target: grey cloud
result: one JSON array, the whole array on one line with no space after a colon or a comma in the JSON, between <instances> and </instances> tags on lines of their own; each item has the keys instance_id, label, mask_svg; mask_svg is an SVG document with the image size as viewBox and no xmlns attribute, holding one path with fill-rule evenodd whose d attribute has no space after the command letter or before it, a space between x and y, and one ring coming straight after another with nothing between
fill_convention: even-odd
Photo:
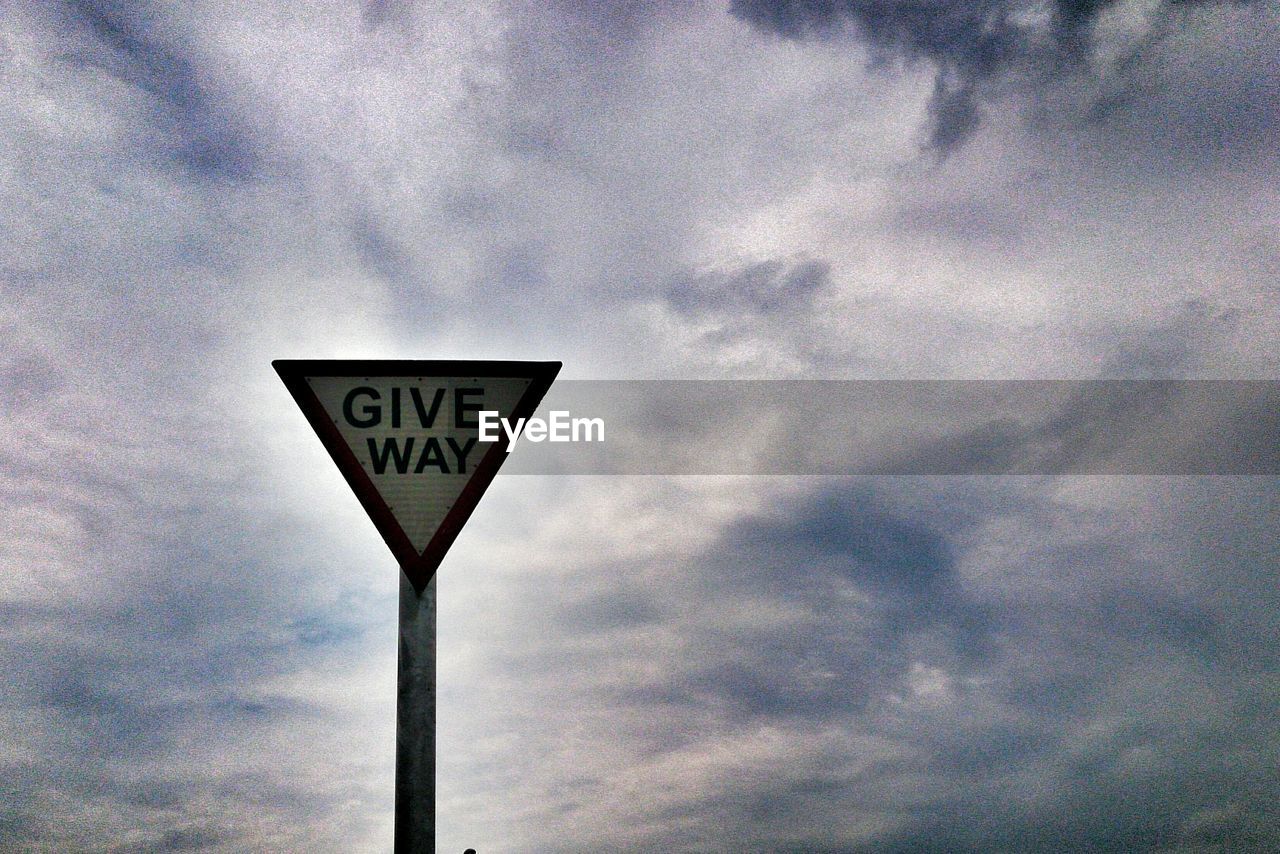
<instances>
[{"instance_id":1,"label":"grey cloud","mask_svg":"<svg viewBox=\"0 0 1280 854\"><path fill-rule=\"evenodd\" d=\"M214 847L227 840L227 834L222 829L197 826L175 828L165 833L163 837L152 846L143 850L162 852L169 851L180 851L207 850Z\"/></svg>"},{"instance_id":2,"label":"grey cloud","mask_svg":"<svg viewBox=\"0 0 1280 854\"><path fill-rule=\"evenodd\" d=\"M935 87L929 105L929 148L944 156L959 147L981 124L982 103L997 96L1000 84L1040 86L1077 72L1094 47L1093 26L1104 12L1121 4L1116 0L1053 0L1041 21L1037 5L1026 0L997 0L970 4L931 0L927 2L897 2L893 0L733 0L731 13L756 27L795 40L836 37L850 30L865 43L876 60L925 61L936 69ZM1154 16L1165 30L1175 26L1178 6L1245 5L1237 0L1205 0L1189 4L1164 0Z\"/></svg>"},{"instance_id":3,"label":"grey cloud","mask_svg":"<svg viewBox=\"0 0 1280 854\"><path fill-rule=\"evenodd\" d=\"M962 485L877 478L816 485L730 523L706 547L688 555L644 588L625 585L626 615L645 614L639 622L575 606L559 612L576 626L560 640L544 629L524 634L526 650L509 663L511 675L543 672L559 687L561 702L613 709L617 720L645 723L637 731L600 737L616 751L623 742L652 767L654 786L683 786L678 803L635 808L630 822L649 828L633 846L706 850L957 851L1150 850L1215 841L1265 847L1275 842L1262 806L1276 787L1249 764L1214 759L1269 738L1262 699L1272 665L1246 653L1263 640L1243 624L1224 621L1224 605L1168 583L1173 568L1147 562L1152 543L1206 540L1206 532L1176 531L1184 510L1125 529L1073 519L1071 542L1027 541L1007 565L984 566L970 553L996 520L1021 518L1049 529L1079 510L1055 507L1041 483L967 479ZM837 731L845 737L816 756L794 749L786 765L733 759L731 744L747 751L788 734L799 745L821 741ZM1254 501L1224 486L1192 500L1205 507ZM574 800L589 802L611 786L608 766ZM643 562L607 568L609 577L629 578L655 571ZM628 676L621 688L604 670L589 664L612 658ZM1222 535L1249 542L1254 524L1234 532L1224 509ZM569 584L553 598L599 603L599 594L578 595ZM726 757L725 777L710 776L705 764L712 755ZM665 654L644 656L649 643L675 635ZM688 780L673 762L684 754L696 770ZM568 738L583 738L581 723L561 724ZM877 760L868 744L898 746ZM1028 574L1045 585L1020 588ZM849 582L863 595L843 595ZM860 825L852 817L882 817ZM644 661L640 678L632 655Z\"/></svg>"},{"instance_id":4,"label":"grey cloud","mask_svg":"<svg viewBox=\"0 0 1280 854\"><path fill-rule=\"evenodd\" d=\"M801 596L827 618L839 621L843 607L870 609L864 612L879 622L873 636L875 649L882 651L899 644L903 636L915 632L937 632L963 660L982 656L992 627L989 614L968 599L957 575L951 536L925 523L880 506L873 495L859 488L832 488L818 491L779 518L746 517L726 531L719 549L727 556L717 563L725 572L719 584L745 583L779 597ZM846 606L833 594L835 578L851 582L870 598L867 606Z\"/></svg>"},{"instance_id":5,"label":"grey cloud","mask_svg":"<svg viewBox=\"0 0 1280 854\"><path fill-rule=\"evenodd\" d=\"M412 281L416 267L408 251L388 233L386 229L371 213L354 217L350 227L351 239L362 262L371 272L397 287L403 287Z\"/></svg>"},{"instance_id":6,"label":"grey cloud","mask_svg":"<svg viewBox=\"0 0 1280 854\"><path fill-rule=\"evenodd\" d=\"M936 151L945 154L957 149L981 125L982 113L974 89L970 84L952 88L939 75L928 107L930 144Z\"/></svg>"},{"instance_id":7,"label":"grey cloud","mask_svg":"<svg viewBox=\"0 0 1280 854\"><path fill-rule=\"evenodd\" d=\"M1227 338L1238 329L1241 317L1238 309L1217 307L1199 298L1185 301L1163 322L1118 337L1112 358L1116 373L1125 376L1156 376L1173 372L1191 375L1203 366L1196 364L1212 341Z\"/></svg>"},{"instance_id":8,"label":"grey cloud","mask_svg":"<svg viewBox=\"0 0 1280 854\"><path fill-rule=\"evenodd\" d=\"M365 22L370 28L375 29L392 22L403 21L411 16L414 4L413 0L364 0L362 7L362 15Z\"/></svg>"},{"instance_id":9,"label":"grey cloud","mask_svg":"<svg viewBox=\"0 0 1280 854\"><path fill-rule=\"evenodd\" d=\"M936 594L949 576L954 562L946 540L936 532L922 525L879 511L862 496L835 492L816 496L800 510L778 520L748 518L737 522L728 536L758 548L780 549L791 558L807 553L812 559L845 558L849 562L841 567L842 572L884 594L913 599L927 599Z\"/></svg>"},{"instance_id":10,"label":"grey cloud","mask_svg":"<svg viewBox=\"0 0 1280 854\"><path fill-rule=\"evenodd\" d=\"M694 316L711 313L748 314L771 314L804 307L829 283L830 265L822 261L814 260L791 261L776 259L753 264L732 272L718 271L690 278L671 285L666 294L666 301L681 313Z\"/></svg>"},{"instance_id":11,"label":"grey cloud","mask_svg":"<svg viewBox=\"0 0 1280 854\"><path fill-rule=\"evenodd\" d=\"M556 609L561 620L567 625L576 626L580 631L592 633L613 631L624 628L658 624L661 620L670 616L669 609L654 599L652 595L634 585L620 583L612 590L560 604Z\"/></svg>"},{"instance_id":12,"label":"grey cloud","mask_svg":"<svg viewBox=\"0 0 1280 854\"><path fill-rule=\"evenodd\" d=\"M728 554L721 584L746 581L773 595L813 597L813 605L832 620L840 619L840 598L833 598L830 579L837 577L851 582L871 598L868 612L877 622L872 649L883 651L899 645L904 636L914 632L939 633L959 656L966 660L981 656L987 647L991 625L989 615L968 601L955 573L955 559L947 537L926 525L879 508L873 498L865 493L837 489L818 493L780 519L747 517L728 531L720 548Z\"/></svg>"},{"instance_id":13,"label":"grey cloud","mask_svg":"<svg viewBox=\"0 0 1280 854\"><path fill-rule=\"evenodd\" d=\"M212 796L226 814L224 827L215 832L222 850L256 848L255 830L244 822L245 811L280 817L294 813L298 827L285 836L309 835L305 818L332 808L329 797L309 783L249 770L250 763L225 765L225 758L270 741L270 734L285 720L321 739L328 725L320 708L283 697L262 696L260 685L299 660L287 642L248 643L234 636L243 617L206 600L189 614L174 614L142 630L131 616L106 614L88 620L61 610L53 616L59 638L19 639L7 631L5 654L0 658L9 700L39 710L40 728L28 735L42 738L42 755L30 774L8 762L0 763L9 788L5 799L21 820L9 840L18 851L44 837L59 848L86 846L104 850L107 844L130 837L143 841L166 833L173 821L208 813L202 801ZM72 816L49 807L63 796L81 797L85 814ZM145 602L147 612L172 606ZM102 649L77 648L95 639ZM162 850L173 841L167 836L155 844ZM278 619L262 614L260 622ZM218 756L212 764L202 757Z\"/></svg>"},{"instance_id":14,"label":"grey cloud","mask_svg":"<svg viewBox=\"0 0 1280 854\"><path fill-rule=\"evenodd\" d=\"M1280 384L1265 381L1116 379L1079 382L1031 381L562 381L550 393L546 406L593 414L609 425L607 442L532 449L510 464L513 474L1271 474L1280 471L1280 450L1273 427Z\"/></svg>"},{"instance_id":15,"label":"grey cloud","mask_svg":"<svg viewBox=\"0 0 1280 854\"><path fill-rule=\"evenodd\" d=\"M375 0L318 9L67 2L53 28L39 4L10 3L3 18L5 199L0 511L5 529L0 609L0 848L7 850L385 850L390 838L395 569L327 463L278 396L266 360L283 355L549 356L585 375L705 375L716 346L635 322L635 300L670 323L721 327L725 351L768 350L811 370L825 341L831 374L969 372L991 341L934 339L928 316L1005 304L1002 294L952 296L932 286L938 259L959 277L1002 273L1067 296L1041 315L1027 371L1098 318L1060 270L1105 280L1123 242L1143 264L1172 253L1133 225L1152 213L1183 208L1206 246L1268 211L1247 201L1266 174L1221 188L1237 129L1269 141L1267 32L1259 29L1250 60L1171 112L1166 94L1196 87L1152 77L1119 93L1097 126L1213 143L1206 183L1113 180L1128 160L1061 173L1076 196L993 207L942 168L912 179L886 163L901 154L876 112L910 101L912 92L858 75L834 54L743 50L743 27L715 6L571 2L490 7ZM452 850L860 850L1175 844L1275 848L1276 491L1271 478L883 480L867 486L760 479L501 479L446 568L441 623L441 840ZM938 146L956 146L1021 67L1024 32L1002 22L968 48L974 7L941 13L951 34L919 21L862 35L885 57L945 65L933 106ZM1080 363L1157 374L1170 364L1211 375L1229 360L1196 327L1247 337L1249 305L1232 312L1210 270L1203 305L1163 321L1125 315L1125 334L1084 341ZM1006 256L952 270L955 248L1006 248L1041 228L1059 231L1048 268ZM1098 12L1084 5L1047 43L1083 51ZM1016 429L965 444L974 458L1001 461L1028 436ZM1042 439L1088 457L1090 424L1067 418ZM708 267L756 251L757 221L803 224L768 236L770 262ZM1081 414L1096 425L1131 423L1154 410L1114 401ZM1266 285L1276 255L1265 241L1239 293ZM991 170L1019 169L1034 156L1017 141L991 155ZM898 269L923 285L892 301L902 323L880 312ZM831 2L830 21L795 34L835 38L853 7ZM855 90L863 113L850 124L830 106ZM903 217L879 229L880 197L903 201ZM1216 103L1242 91L1253 106L1224 118ZM290 180L273 180L275 156L296 158ZM885 349L884 362L852 362L856 347ZM522 134L536 157L521 158L501 144ZM279 137L260 132L258 117L280 114ZM947 251L915 243L922 232L946 236Z\"/></svg>"},{"instance_id":16,"label":"grey cloud","mask_svg":"<svg viewBox=\"0 0 1280 854\"><path fill-rule=\"evenodd\" d=\"M16 411L36 411L41 404L65 391L68 380L63 369L45 355L12 347L0 353L0 387L5 389L6 403Z\"/></svg>"},{"instance_id":17,"label":"grey cloud","mask_svg":"<svg viewBox=\"0 0 1280 854\"><path fill-rule=\"evenodd\" d=\"M0 606L0 667L5 689L6 755L1 773L12 788L6 799L22 820L8 823L11 846L20 850L46 839L52 847L105 849L118 842L128 850L169 850L185 839L219 851L262 847L241 812L314 814L327 810L328 797L308 782L271 779L250 769L207 762L207 756L269 741L280 722L290 720L323 739L324 711L295 691L271 687L272 681L306 661L332 660L340 650L362 645L368 620L361 602L340 598L331 608L302 592L303 608L286 606L281 583L303 592L311 582L268 556L280 553L272 523L244 525L247 502L201 458L235 452L206 431L199 443L175 454L153 438L149 450L166 458L150 472L111 446L112 437L100 430L86 443L101 450L77 462L19 472L0 463L5 512L26 506L40 512L53 531L81 526L60 559L65 571L36 585L36 591ZM39 761L29 772L8 759L16 745L38 745ZM32 556L13 555L12 574L36 581ZM75 797L84 811L72 813L52 806L62 797ZM46 426L46 442L66 441L71 430ZM215 826L190 821L211 811L207 803L218 803ZM48 603L40 600L43 583L62 588ZM46 530L22 533L27 542L38 545ZM24 712L35 714L36 726L20 726ZM292 833L311 834L302 821Z\"/></svg>"},{"instance_id":18,"label":"grey cloud","mask_svg":"<svg viewBox=\"0 0 1280 854\"><path fill-rule=\"evenodd\" d=\"M805 624L781 630L764 629L736 638L694 628L702 655L680 662L681 669L668 681L626 688L618 695L627 702L712 708L725 705L753 718L781 720L794 716L814 720L861 710L911 667L905 649L922 645L965 669L986 656L995 624L990 613L966 596L957 574L949 536L927 524L884 509L865 489L833 487L816 491L776 513L748 516L733 522L695 563L692 597L715 609L737 601L788 602L810 614ZM558 608L562 620L583 632L617 635L657 629L687 615L690 602L624 583L619 591L573 599ZM839 592L848 581L866 597L855 601ZM510 666L527 668L534 660L521 653ZM620 566L610 573L624 578L632 573ZM558 656L544 662L558 661L557 670L569 662Z\"/></svg>"},{"instance_id":19,"label":"grey cloud","mask_svg":"<svg viewBox=\"0 0 1280 854\"><path fill-rule=\"evenodd\" d=\"M168 150L174 162L195 176L213 179L245 180L255 176L261 167L259 154L248 129L235 114L225 109L191 57L174 40L160 35L161 12L150 6L102 0L65 0L63 7L69 24L90 36L97 48L69 54L72 61L101 69L148 94L153 99L153 115L159 145Z\"/></svg>"},{"instance_id":20,"label":"grey cloud","mask_svg":"<svg viewBox=\"0 0 1280 854\"><path fill-rule=\"evenodd\" d=\"M1089 595L1065 604L1067 613L1054 622L1055 629L1030 643L1022 621L1034 617L1008 602L1000 609L1005 615L994 630L1004 639L1023 638L1012 647L1044 656L1041 667L1051 673L1068 674L1082 666L1089 675L1052 688L1053 700L1029 721L1023 716L1029 705L1009 718L971 729L939 730L927 736L927 769L940 775L982 779L1020 771L1043 775L1045 767L1078 750L1060 730L1062 721L1091 715L1090 706L1102 702L1114 666L1124 668L1129 657L1167 657L1194 673L1240 672L1253 666L1244 658L1231 653L1219 642L1221 626L1201 607L1133 590ZM986 799L997 794L978 783L974 795L932 804L960 821L930 822L906 839L882 838L868 849L980 850L1012 845L1023 850L1056 850L1062 847L1148 849L1185 837L1182 824L1204 794L1186 786L1184 762L1194 766L1212 746L1196 744L1185 748L1177 742L1178 725L1134 716L1131 730L1100 746L1087 765L1074 764L1065 781L1066 804L1045 803L1028 819L996 809ZM1115 778L1117 762L1138 744L1160 753L1163 779L1149 786L1141 806L1130 811L1116 796L1127 784ZM1255 785L1243 768L1218 783L1247 798ZM1088 813L1096 819L1063 822L1061 817L1073 811L1072 803L1089 802ZM1218 736L1232 742L1249 738L1249 725L1243 721ZM994 652L971 672L1000 672L1002 655ZM1123 547L1109 550L1111 565L1133 560ZM1228 834L1250 834L1249 827L1236 822ZM1064 689L1078 697L1074 705L1059 698ZM1080 634L1078 651L1072 650L1072 633ZM1081 653L1093 660L1069 663Z\"/></svg>"}]
</instances>

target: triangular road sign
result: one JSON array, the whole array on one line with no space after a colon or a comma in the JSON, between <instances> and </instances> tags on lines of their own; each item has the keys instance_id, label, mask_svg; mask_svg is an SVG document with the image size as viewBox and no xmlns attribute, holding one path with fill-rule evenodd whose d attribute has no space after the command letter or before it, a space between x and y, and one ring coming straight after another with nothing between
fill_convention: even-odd
<instances>
[{"instance_id":1,"label":"triangular road sign","mask_svg":"<svg viewBox=\"0 0 1280 854\"><path fill-rule=\"evenodd\" d=\"M558 362L476 361L275 360L274 367L418 592L422 592L507 456L506 436L495 442L479 442L478 412L495 411L512 423L532 415L562 365Z\"/></svg>"}]
</instances>

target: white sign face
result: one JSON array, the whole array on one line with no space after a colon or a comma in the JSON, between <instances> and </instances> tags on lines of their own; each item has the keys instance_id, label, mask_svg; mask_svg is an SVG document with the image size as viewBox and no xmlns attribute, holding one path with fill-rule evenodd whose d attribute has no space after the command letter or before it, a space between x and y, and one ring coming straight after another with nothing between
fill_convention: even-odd
<instances>
[{"instance_id":1,"label":"white sign face","mask_svg":"<svg viewBox=\"0 0 1280 854\"><path fill-rule=\"evenodd\" d=\"M478 413L483 409L512 413L532 382L527 378L313 377L306 381L416 551L424 551L493 443L479 441Z\"/></svg>"},{"instance_id":2,"label":"white sign face","mask_svg":"<svg viewBox=\"0 0 1280 854\"><path fill-rule=\"evenodd\" d=\"M530 417L560 367L559 363L495 362L372 362L276 361L276 369L414 584L425 585L508 453L507 443L480 440L481 412L496 413L511 420Z\"/></svg>"}]
</instances>

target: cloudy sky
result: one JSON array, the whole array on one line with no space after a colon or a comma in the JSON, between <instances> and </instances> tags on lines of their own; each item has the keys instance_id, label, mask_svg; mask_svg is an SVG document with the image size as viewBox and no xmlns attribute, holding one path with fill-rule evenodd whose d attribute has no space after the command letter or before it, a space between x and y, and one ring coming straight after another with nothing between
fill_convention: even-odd
<instances>
[{"instance_id":1,"label":"cloudy sky","mask_svg":"<svg viewBox=\"0 0 1280 854\"><path fill-rule=\"evenodd\" d=\"M0 0L0 850L389 851L392 830L397 567L269 366L273 358L523 358L564 360L563 378L1280 379L1280 5L1202 0L822 0L169 3ZM1258 850L1280 847L1280 606L1277 477L1015 477L499 477L440 572L439 842L441 852Z\"/></svg>"}]
</instances>

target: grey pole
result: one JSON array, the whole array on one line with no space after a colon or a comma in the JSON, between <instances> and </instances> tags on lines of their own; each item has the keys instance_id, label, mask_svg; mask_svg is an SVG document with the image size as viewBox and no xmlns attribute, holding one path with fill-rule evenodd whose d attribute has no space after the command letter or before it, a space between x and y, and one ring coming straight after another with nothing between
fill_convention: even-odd
<instances>
[{"instance_id":1,"label":"grey pole","mask_svg":"<svg viewBox=\"0 0 1280 854\"><path fill-rule=\"evenodd\" d=\"M435 854L435 738L436 716L436 581L434 576L420 595L416 590L401 571L400 585L395 808L395 854Z\"/></svg>"}]
</instances>

